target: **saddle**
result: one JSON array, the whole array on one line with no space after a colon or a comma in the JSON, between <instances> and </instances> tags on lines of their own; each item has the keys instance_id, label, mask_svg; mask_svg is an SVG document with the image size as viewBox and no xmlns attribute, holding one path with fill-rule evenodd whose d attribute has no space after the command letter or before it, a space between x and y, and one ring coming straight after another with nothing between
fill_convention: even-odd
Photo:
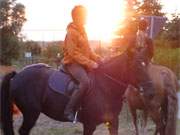
<instances>
[{"instance_id":1,"label":"saddle","mask_svg":"<svg viewBox=\"0 0 180 135\"><path fill-rule=\"evenodd\" d=\"M74 91L79 89L79 83L73 78L64 65L60 65L59 69L54 71L50 76L48 82L49 87L55 92L70 97Z\"/></svg>"}]
</instances>

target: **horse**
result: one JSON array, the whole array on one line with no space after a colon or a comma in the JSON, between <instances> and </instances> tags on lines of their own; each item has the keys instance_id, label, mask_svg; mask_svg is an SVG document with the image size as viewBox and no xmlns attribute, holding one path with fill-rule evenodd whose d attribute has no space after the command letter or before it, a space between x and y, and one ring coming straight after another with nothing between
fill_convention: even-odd
<instances>
[{"instance_id":1,"label":"horse","mask_svg":"<svg viewBox=\"0 0 180 135\"><path fill-rule=\"evenodd\" d=\"M2 81L1 94L1 110L2 128L4 135L14 135L13 126L12 114L11 109L12 101L16 104L23 116L23 122L19 130L19 135L29 135L31 130L35 124L40 114L43 113L49 117L55 120L63 122L68 122L68 120L64 118L64 111L65 107L69 100L69 97L58 93L54 91L49 87L48 82L49 77L57 70L44 64L34 64L26 67L18 73L15 71L5 75ZM128 85L131 84L131 78L128 71L128 63L127 61L128 57L126 53L123 53L102 64L97 68L88 73L90 80L90 84L89 88L85 94L81 101L81 106L79 110L78 116L78 121L83 124L83 135L92 135L96 128L96 126L102 123L107 123L109 132L112 135L118 135L118 116L122 108L123 102L123 96Z\"/></svg>"},{"instance_id":2,"label":"horse","mask_svg":"<svg viewBox=\"0 0 180 135\"><path fill-rule=\"evenodd\" d=\"M166 67L158 65L150 64L149 63L148 69L148 73L153 82L156 91L154 96L151 102L151 109L147 108L142 95L141 94L135 87L131 86L130 85L125 93L125 97L127 102L133 119L133 123L135 128L135 135L139 135L139 133L137 123L137 115L136 111L138 110L142 110L143 112L143 134L146 135L147 133L146 129L147 121L148 116L150 116L156 125L155 135L159 133L161 134L159 135L167 135L171 134L172 135L176 135L176 125L177 105L177 97L176 93L178 89L178 84L177 79L175 75L171 70ZM167 131L171 129L171 132Z\"/></svg>"}]
</instances>

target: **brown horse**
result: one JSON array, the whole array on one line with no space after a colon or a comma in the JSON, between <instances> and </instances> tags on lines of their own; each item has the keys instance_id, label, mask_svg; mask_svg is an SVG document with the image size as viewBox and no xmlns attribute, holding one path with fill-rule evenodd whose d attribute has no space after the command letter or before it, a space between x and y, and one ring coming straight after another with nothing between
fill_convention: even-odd
<instances>
[{"instance_id":1,"label":"brown horse","mask_svg":"<svg viewBox=\"0 0 180 135\"><path fill-rule=\"evenodd\" d=\"M136 112L138 109L143 111L143 117L144 121L143 126L143 134L147 135L146 130L147 119L149 115L150 116L156 125L156 129L155 134L156 135L160 132L160 135L176 135L176 126L177 106L177 95L176 93L178 89L178 86L177 79L173 72L169 69L163 66L149 64L148 69L149 75L151 78L156 89L156 93L151 102L151 107L147 108L143 98L142 94L140 94L138 90L132 86L129 86L125 94L126 99L133 119L133 123L135 127L135 129L136 135L140 135L139 134L137 123L137 114Z\"/></svg>"}]
</instances>

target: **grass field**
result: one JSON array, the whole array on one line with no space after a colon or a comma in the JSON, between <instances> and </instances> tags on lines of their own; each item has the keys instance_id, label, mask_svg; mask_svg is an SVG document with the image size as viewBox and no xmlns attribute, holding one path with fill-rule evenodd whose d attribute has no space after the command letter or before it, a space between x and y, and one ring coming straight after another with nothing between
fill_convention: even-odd
<instances>
[{"instance_id":1,"label":"grass field","mask_svg":"<svg viewBox=\"0 0 180 135\"><path fill-rule=\"evenodd\" d=\"M177 123L178 123L177 126L177 135L180 135L180 120L178 120Z\"/></svg>"}]
</instances>

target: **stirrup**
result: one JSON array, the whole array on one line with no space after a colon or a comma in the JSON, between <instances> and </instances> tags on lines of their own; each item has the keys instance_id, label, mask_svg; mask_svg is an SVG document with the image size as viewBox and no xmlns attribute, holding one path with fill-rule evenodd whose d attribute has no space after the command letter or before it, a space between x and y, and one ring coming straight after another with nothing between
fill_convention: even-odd
<instances>
[{"instance_id":1,"label":"stirrup","mask_svg":"<svg viewBox=\"0 0 180 135\"><path fill-rule=\"evenodd\" d=\"M140 93L143 93L144 91L143 87L140 86L139 89Z\"/></svg>"},{"instance_id":2,"label":"stirrup","mask_svg":"<svg viewBox=\"0 0 180 135\"><path fill-rule=\"evenodd\" d=\"M78 113L78 111L76 111L75 116L73 122L73 124L75 124L79 121L77 119Z\"/></svg>"}]
</instances>

